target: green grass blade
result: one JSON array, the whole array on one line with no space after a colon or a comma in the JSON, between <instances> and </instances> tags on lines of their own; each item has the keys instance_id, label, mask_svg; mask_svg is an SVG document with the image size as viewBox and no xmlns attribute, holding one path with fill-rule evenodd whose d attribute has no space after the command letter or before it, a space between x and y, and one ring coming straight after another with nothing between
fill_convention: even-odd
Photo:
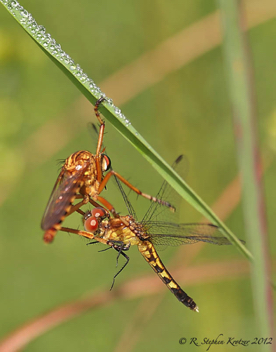
<instances>
[{"instance_id":1,"label":"green grass blade","mask_svg":"<svg viewBox=\"0 0 276 352\"><path fill-rule=\"evenodd\" d=\"M260 161L256 136L254 116L255 105L252 90L253 86L251 76L249 58L247 50L245 34L242 28L242 9L238 0L219 0L219 4L221 9L225 35L224 43L226 67L234 119L235 129L238 132L236 137L238 158L242 177L242 184L243 206L248 242L249 247L252 251L255 260L251 268L252 278L252 286L256 312L257 321L259 326L260 336L264 336L269 337L271 332L269 327L270 313L272 309L268 298L271 294L270 284L267 276L266 265L268 258L268 249L265 244L266 232L265 220L263 212L264 206L260 176L258 168ZM262 345L258 348L266 350L267 346Z\"/></svg>"},{"instance_id":2,"label":"green grass blade","mask_svg":"<svg viewBox=\"0 0 276 352\"><path fill-rule=\"evenodd\" d=\"M111 99L107 98L105 103L100 108L106 119L135 147L180 195L203 215L213 223L219 226L221 231L248 259L252 259L252 255L247 249L212 211L203 201L175 172L146 141L134 128L117 107L114 106ZM21 26L50 58L66 75L78 88L87 99L93 104L102 96L105 96L96 85L71 58L67 55L50 35L46 32L44 27L38 25L32 16L15 0L0 0L0 1Z\"/></svg>"}]
</instances>

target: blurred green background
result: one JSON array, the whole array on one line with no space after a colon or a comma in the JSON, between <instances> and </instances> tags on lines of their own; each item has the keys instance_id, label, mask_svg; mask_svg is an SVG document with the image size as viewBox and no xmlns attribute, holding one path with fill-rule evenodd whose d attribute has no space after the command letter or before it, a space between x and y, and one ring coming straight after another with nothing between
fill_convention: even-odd
<instances>
[{"instance_id":1,"label":"blurred green background","mask_svg":"<svg viewBox=\"0 0 276 352\"><path fill-rule=\"evenodd\" d=\"M238 173L235 143L229 98L220 40L210 44L221 31L217 24L217 1L165 1L108 1L104 3L82 0L69 4L65 1L25 1L21 3L63 48L122 110L134 126L169 164L180 154L184 153L189 161L189 170L186 180L197 193L210 205L218 199ZM0 141L1 159L0 224L1 228L0 257L1 282L0 295L0 336L4 336L29 321L64 303L88 296L100 290L108 292L115 272L116 252L97 253L101 246L85 246L85 240L63 233L58 234L53 244L48 246L43 244L40 223L47 201L58 174L57 159L64 159L75 151L85 149L95 152L97 136L88 130L87 123L96 122L92 107L13 19L1 5L0 10ZM201 280L180 281L181 286L199 304L200 314L195 314L182 306L166 288L160 290L163 300L157 295L127 300L118 299L56 327L34 340L26 347L25 351L88 350L128 351L153 350L180 350L178 340L182 337L215 338L219 335L248 339L259 337L253 307L249 270L243 269L242 273L234 272ZM251 27L248 33L253 61L257 96L260 145L267 166L264 176L270 249L275 270L275 198L276 105L275 101L276 81L275 38L276 34L275 5L267 0L260 5L255 1L247 1L246 15ZM162 182L161 178L132 146L108 123L104 141L114 169L144 191L154 195ZM183 262L191 257L187 270L194 265L198 269L212 263L214 268L244 260L244 268L249 267L244 258L232 247L205 246L197 255L193 246L186 246L182 252ZM158 280L136 249L129 250L130 263L116 281L117 287L133 278L152 275L152 280ZM242 210L239 203L224 221L238 237L245 239ZM161 51L163 60L144 59L145 69L138 62L148 52L157 53L159 46L167 41L172 44L176 51ZM181 222L201 221L199 214L183 201L179 213ZM126 210L114 184L110 182L105 196L124 214ZM171 265L178 249L169 248L159 254L173 276L176 266ZM131 199L140 219L150 204L132 194ZM80 217L77 213L66 220L66 226L82 227ZM157 307L143 318L138 313L144 304ZM178 36L183 30L193 44L185 47ZM122 82L126 83L117 87L111 82ZM111 79L121 69L121 75ZM195 40L201 32L201 41ZM232 348L224 346L224 352Z\"/></svg>"}]
</instances>

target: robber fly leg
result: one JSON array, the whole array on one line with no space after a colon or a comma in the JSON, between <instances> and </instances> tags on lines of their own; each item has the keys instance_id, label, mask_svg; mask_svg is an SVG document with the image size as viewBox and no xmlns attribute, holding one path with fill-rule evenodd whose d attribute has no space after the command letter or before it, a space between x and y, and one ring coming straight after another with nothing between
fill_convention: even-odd
<instances>
[{"instance_id":1,"label":"robber fly leg","mask_svg":"<svg viewBox=\"0 0 276 352\"><path fill-rule=\"evenodd\" d=\"M101 152L103 141L105 125L105 123L101 117L100 115L99 108L100 104L105 100L102 96L96 103L94 109L95 114L100 124L99 136L98 139L97 147L95 156L96 168L97 173L96 176L98 181L100 182L102 178L102 171L101 160L100 155L101 157Z\"/></svg>"},{"instance_id":2,"label":"robber fly leg","mask_svg":"<svg viewBox=\"0 0 276 352\"><path fill-rule=\"evenodd\" d=\"M109 212L115 217L119 217L119 216L115 210L112 204L110 203L104 198L100 196L97 197L97 198L99 202L103 204L106 209L108 209Z\"/></svg>"},{"instance_id":3,"label":"robber fly leg","mask_svg":"<svg viewBox=\"0 0 276 352\"><path fill-rule=\"evenodd\" d=\"M88 203L89 201L89 197L90 196L87 195L83 196L83 200L80 202L74 205L71 205L70 209L67 213L66 216L68 216L76 211L82 206Z\"/></svg>"},{"instance_id":4,"label":"robber fly leg","mask_svg":"<svg viewBox=\"0 0 276 352\"><path fill-rule=\"evenodd\" d=\"M109 180L111 176L115 176L128 187L132 190L139 195L143 196L143 197L152 201L152 202L156 202L160 204L161 205L168 207L172 212L175 212L175 207L168 202L164 200L160 199L157 198L142 192L137 188L135 187L123 177L119 174L113 170L110 170L104 177L102 181L98 190L99 194L101 193Z\"/></svg>"},{"instance_id":5,"label":"robber fly leg","mask_svg":"<svg viewBox=\"0 0 276 352\"><path fill-rule=\"evenodd\" d=\"M106 245L109 245L110 247L109 241L106 240L100 237L95 236L92 232L78 230L70 228L62 227L61 226L60 231L61 231L69 233L77 234L78 235L87 238L91 240L96 240L96 241Z\"/></svg>"}]
</instances>

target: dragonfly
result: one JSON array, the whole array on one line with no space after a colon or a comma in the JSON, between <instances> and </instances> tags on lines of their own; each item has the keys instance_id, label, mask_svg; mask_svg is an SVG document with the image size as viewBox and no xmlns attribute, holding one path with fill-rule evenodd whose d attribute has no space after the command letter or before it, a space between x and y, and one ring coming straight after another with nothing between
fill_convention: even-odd
<instances>
[{"instance_id":1,"label":"dragonfly","mask_svg":"<svg viewBox=\"0 0 276 352\"><path fill-rule=\"evenodd\" d=\"M116 180L124 198L128 211L128 215L115 218L110 218L103 208L95 208L83 214L83 218L85 231L73 230L74 233L96 241L90 243L96 243L100 242L114 249L118 252L117 263L120 253L124 256L126 260L125 264L114 277L112 287L117 276L125 267L129 261L129 257L124 253L132 246L136 245L141 254L154 271L168 288L176 297L182 303L193 311L199 312L198 307L194 300L185 292L173 278L161 260L155 247L158 246L173 246L203 242L218 245L231 245L231 242L226 238L222 236L214 236L218 231L218 227L212 224L198 223L176 223L168 221L163 221L163 211L158 203L152 203L142 220L138 221L134 210L120 182ZM164 182L156 197L162 199L167 192L171 193L172 190L166 181ZM181 162L184 156L180 156L176 160L173 166L175 169ZM68 232L72 232L65 228L61 230Z\"/></svg>"},{"instance_id":2,"label":"dragonfly","mask_svg":"<svg viewBox=\"0 0 276 352\"><path fill-rule=\"evenodd\" d=\"M175 211L174 206L165 201L144 193L134 186L118 173L111 168L111 159L104 153L106 148L103 148L103 139L105 127L105 121L100 117L99 107L105 99L102 96L96 103L94 109L95 114L100 124L96 153L94 154L88 151L78 151L69 156L64 163L54 186L44 213L41 224L41 228L45 231L43 239L47 243L52 242L57 232L61 229L61 225L65 218L71 214L78 211L85 204L90 203L96 207L100 207L99 202L115 217L118 217L113 205L100 195L105 188L111 176L115 176L128 187L139 195L143 196L153 202L156 202ZM81 199L77 204L73 204L76 199Z\"/></svg>"}]
</instances>

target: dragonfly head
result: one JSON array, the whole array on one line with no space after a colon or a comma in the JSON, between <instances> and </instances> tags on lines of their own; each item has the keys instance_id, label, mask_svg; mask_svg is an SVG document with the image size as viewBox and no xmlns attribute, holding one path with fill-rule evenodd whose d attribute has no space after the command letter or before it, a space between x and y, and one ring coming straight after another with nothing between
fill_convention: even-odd
<instances>
[{"instance_id":1,"label":"dragonfly head","mask_svg":"<svg viewBox=\"0 0 276 352\"><path fill-rule=\"evenodd\" d=\"M108 217L106 210L100 207L96 207L98 208L95 208L90 211L88 211L84 214L83 219L84 226L86 231L94 233L98 230L100 225L102 224L103 220L104 219Z\"/></svg>"}]
</instances>

